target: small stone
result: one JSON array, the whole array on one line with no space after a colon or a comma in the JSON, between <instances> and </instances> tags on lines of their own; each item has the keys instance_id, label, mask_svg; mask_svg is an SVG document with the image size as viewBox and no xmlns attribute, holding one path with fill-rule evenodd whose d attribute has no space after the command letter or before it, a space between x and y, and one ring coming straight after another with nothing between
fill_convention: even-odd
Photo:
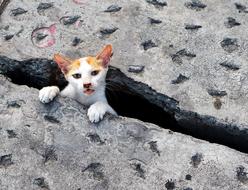
<instances>
[{"instance_id":1,"label":"small stone","mask_svg":"<svg viewBox=\"0 0 248 190\"><path fill-rule=\"evenodd\" d=\"M76 46L80 43L82 42L80 38L76 37L75 37L72 42L72 46Z\"/></svg>"},{"instance_id":2,"label":"small stone","mask_svg":"<svg viewBox=\"0 0 248 190\"><path fill-rule=\"evenodd\" d=\"M158 154L159 157L160 155L160 151L158 150L157 141L152 141L148 143L150 146L150 150L151 148L152 152L154 152Z\"/></svg>"},{"instance_id":3,"label":"small stone","mask_svg":"<svg viewBox=\"0 0 248 190\"><path fill-rule=\"evenodd\" d=\"M104 12L117 12L121 10L123 8L117 5L112 5L108 7Z\"/></svg>"},{"instance_id":4,"label":"small stone","mask_svg":"<svg viewBox=\"0 0 248 190\"><path fill-rule=\"evenodd\" d=\"M190 77L187 77L181 74L180 73L178 77L177 78L177 79L171 81L172 84L177 84L182 83L190 79L188 78Z\"/></svg>"},{"instance_id":5,"label":"small stone","mask_svg":"<svg viewBox=\"0 0 248 190\"><path fill-rule=\"evenodd\" d=\"M237 22L236 19L232 18L233 17L228 17L226 22L224 22L224 25L228 28L232 28L232 27L241 25L241 23Z\"/></svg>"},{"instance_id":6,"label":"small stone","mask_svg":"<svg viewBox=\"0 0 248 190\"><path fill-rule=\"evenodd\" d=\"M164 0L147 0L145 1L158 7L160 7L167 6L167 2Z\"/></svg>"},{"instance_id":7,"label":"small stone","mask_svg":"<svg viewBox=\"0 0 248 190\"><path fill-rule=\"evenodd\" d=\"M11 15L14 16L20 15L25 13L28 11L23 9L24 8L15 8L17 9L12 9L11 11Z\"/></svg>"},{"instance_id":8,"label":"small stone","mask_svg":"<svg viewBox=\"0 0 248 190\"><path fill-rule=\"evenodd\" d=\"M221 42L221 44L220 42L222 48L229 53L231 53L235 51L239 48L238 41L236 38L224 38Z\"/></svg>"},{"instance_id":9,"label":"small stone","mask_svg":"<svg viewBox=\"0 0 248 190\"><path fill-rule=\"evenodd\" d=\"M136 73L140 73L143 72L143 71L145 67L146 66L138 65L129 65L128 72Z\"/></svg>"},{"instance_id":10,"label":"small stone","mask_svg":"<svg viewBox=\"0 0 248 190\"><path fill-rule=\"evenodd\" d=\"M109 28L101 29L100 32L102 35L109 35L113 33L117 30L119 29L116 27L112 27L114 28Z\"/></svg>"},{"instance_id":11,"label":"small stone","mask_svg":"<svg viewBox=\"0 0 248 190\"><path fill-rule=\"evenodd\" d=\"M193 177L189 174L188 173L185 177L186 180L191 180L192 178Z\"/></svg>"},{"instance_id":12,"label":"small stone","mask_svg":"<svg viewBox=\"0 0 248 190\"><path fill-rule=\"evenodd\" d=\"M203 158L202 154L198 153L197 153L191 157L191 163L193 166L193 167L197 168L201 162Z\"/></svg>"},{"instance_id":13,"label":"small stone","mask_svg":"<svg viewBox=\"0 0 248 190\"><path fill-rule=\"evenodd\" d=\"M186 24L185 29L188 30L199 30L197 29L202 28L202 26L200 25Z\"/></svg>"},{"instance_id":14,"label":"small stone","mask_svg":"<svg viewBox=\"0 0 248 190\"><path fill-rule=\"evenodd\" d=\"M236 168L236 175L238 180L243 183L248 183L248 174L245 170L245 167L244 166L240 166Z\"/></svg>"},{"instance_id":15,"label":"small stone","mask_svg":"<svg viewBox=\"0 0 248 190\"><path fill-rule=\"evenodd\" d=\"M219 64L224 67L228 70L232 70L235 71L240 69L240 66L234 64L234 63L226 61L223 62Z\"/></svg>"},{"instance_id":16,"label":"small stone","mask_svg":"<svg viewBox=\"0 0 248 190\"><path fill-rule=\"evenodd\" d=\"M222 106L222 102L221 102L220 98L215 98L214 105L215 109L220 110Z\"/></svg>"},{"instance_id":17,"label":"small stone","mask_svg":"<svg viewBox=\"0 0 248 190\"><path fill-rule=\"evenodd\" d=\"M75 16L66 16L61 18L60 21L61 22L65 25L71 25L75 23L80 17L81 19L81 16L77 16L79 15Z\"/></svg>"},{"instance_id":18,"label":"small stone","mask_svg":"<svg viewBox=\"0 0 248 190\"><path fill-rule=\"evenodd\" d=\"M235 3L236 9L238 9L239 13L248 13L247 7L239 3Z\"/></svg>"},{"instance_id":19,"label":"small stone","mask_svg":"<svg viewBox=\"0 0 248 190\"><path fill-rule=\"evenodd\" d=\"M15 36L13 35L7 35L3 37L5 38L4 39L7 41L13 38Z\"/></svg>"},{"instance_id":20,"label":"small stone","mask_svg":"<svg viewBox=\"0 0 248 190\"><path fill-rule=\"evenodd\" d=\"M7 167L13 164L14 164L12 160L12 154L10 154L6 155L0 156L0 168L2 166Z\"/></svg>"},{"instance_id":21,"label":"small stone","mask_svg":"<svg viewBox=\"0 0 248 190\"><path fill-rule=\"evenodd\" d=\"M40 3L37 8L38 11L48 9L53 7L53 3Z\"/></svg>"},{"instance_id":22,"label":"small stone","mask_svg":"<svg viewBox=\"0 0 248 190\"><path fill-rule=\"evenodd\" d=\"M208 94L211 96L218 97L222 97L227 95L227 92L226 91L222 91L213 89L207 89Z\"/></svg>"},{"instance_id":23,"label":"small stone","mask_svg":"<svg viewBox=\"0 0 248 190\"><path fill-rule=\"evenodd\" d=\"M9 107L16 108L20 108L21 106L21 102L19 101L8 101L7 104L8 109Z\"/></svg>"},{"instance_id":24,"label":"small stone","mask_svg":"<svg viewBox=\"0 0 248 190\"><path fill-rule=\"evenodd\" d=\"M33 184L39 186L39 187L48 189L48 185L45 181L45 178L43 177L39 177L41 178L35 178L33 182Z\"/></svg>"},{"instance_id":25,"label":"small stone","mask_svg":"<svg viewBox=\"0 0 248 190\"><path fill-rule=\"evenodd\" d=\"M141 43L141 44L143 47L145 51L149 49L154 47L158 47L152 40L148 40L146 41Z\"/></svg>"},{"instance_id":26,"label":"small stone","mask_svg":"<svg viewBox=\"0 0 248 190\"><path fill-rule=\"evenodd\" d=\"M13 131L15 130L6 130L6 131L8 134L8 138L16 138L17 136L17 134Z\"/></svg>"},{"instance_id":27,"label":"small stone","mask_svg":"<svg viewBox=\"0 0 248 190\"><path fill-rule=\"evenodd\" d=\"M186 2L185 5L187 8L194 10L199 11L207 7L207 6L200 1L198 0L193 0L190 2Z\"/></svg>"},{"instance_id":28,"label":"small stone","mask_svg":"<svg viewBox=\"0 0 248 190\"><path fill-rule=\"evenodd\" d=\"M159 24L163 22L160 20L149 17L148 16L150 23L151 24Z\"/></svg>"},{"instance_id":29,"label":"small stone","mask_svg":"<svg viewBox=\"0 0 248 190\"><path fill-rule=\"evenodd\" d=\"M53 123L57 123L57 124L61 122L56 118L53 116L49 115L45 115L44 118L45 120L50 122Z\"/></svg>"},{"instance_id":30,"label":"small stone","mask_svg":"<svg viewBox=\"0 0 248 190\"><path fill-rule=\"evenodd\" d=\"M165 185L165 186L167 190L171 190L175 189L175 182L171 179L167 181Z\"/></svg>"}]
</instances>

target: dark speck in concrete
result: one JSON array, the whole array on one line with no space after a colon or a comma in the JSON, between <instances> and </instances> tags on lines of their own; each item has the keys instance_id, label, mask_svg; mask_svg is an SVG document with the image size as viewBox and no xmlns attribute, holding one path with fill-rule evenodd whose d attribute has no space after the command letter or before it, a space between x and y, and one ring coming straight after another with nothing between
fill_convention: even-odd
<instances>
[{"instance_id":1,"label":"dark speck in concrete","mask_svg":"<svg viewBox=\"0 0 248 190\"><path fill-rule=\"evenodd\" d=\"M152 40L148 40L143 42L140 44L144 47L143 48L145 51L154 47L158 47Z\"/></svg>"},{"instance_id":2,"label":"dark speck in concrete","mask_svg":"<svg viewBox=\"0 0 248 190\"><path fill-rule=\"evenodd\" d=\"M128 72L135 73L140 73L144 71L145 66L141 65L129 65L128 70Z\"/></svg>"},{"instance_id":3,"label":"dark speck in concrete","mask_svg":"<svg viewBox=\"0 0 248 190\"><path fill-rule=\"evenodd\" d=\"M194 190L192 188L188 187L186 188L182 189L184 190Z\"/></svg>"},{"instance_id":4,"label":"dark speck in concrete","mask_svg":"<svg viewBox=\"0 0 248 190\"><path fill-rule=\"evenodd\" d=\"M136 164L132 164L133 167L136 172L137 170L137 175L142 178L145 179L145 172L143 168L142 168L140 163Z\"/></svg>"},{"instance_id":5,"label":"dark speck in concrete","mask_svg":"<svg viewBox=\"0 0 248 190\"><path fill-rule=\"evenodd\" d=\"M214 105L215 109L219 110L220 108L221 110L222 103L220 99L221 98L216 97L218 98L215 98L213 105Z\"/></svg>"},{"instance_id":6,"label":"dark speck in concrete","mask_svg":"<svg viewBox=\"0 0 248 190\"><path fill-rule=\"evenodd\" d=\"M8 109L9 107L16 108L20 108L21 106L22 101L14 100L16 101L8 101L7 104Z\"/></svg>"},{"instance_id":7,"label":"dark speck in concrete","mask_svg":"<svg viewBox=\"0 0 248 190\"><path fill-rule=\"evenodd\" d=\"M49 146L45 148L45 151L43 155L42 156L44 159L44 163L48 162L49 161L57 161L58 157L57 156L56 151L54 146Z\"/></svg>"},{"instance_id":8,"label":"dark speck in concrete","mask_svg":"<svg viewBox=\"0 0 248 190\"><path fill-rule=\"evenodd\" d=\"M243 183L248 183L248 175L247 177L248 174L244 166L240 166L236 168L236 175L238 180Z\"/></svg>"},{"instance_id":9,"label":"dark speck in concrete","mask_svg":"<svg viewBox=\"0 0 248 190\"><path fill-rule=\"evenodd\" d=\"M207 91L210 96L217 97L222 97L227 95L227 93L228 92L219 90L211 89L207 89Z\"/></svg>"},{"instance_id":10,"label":"dark speck in concrete","mask_svg":"<svg viewBox=\"0 0 248 190\"><path fill-rule=\"evenodd\" d=\"M53 123L57 123L57 124L61 122L56 118L53 116L49 115L45 115L44 118L45 120L50 122Z\"/></svg>"},{"instance_id":11,"label":"dark speck in concrete","mask_svg":"<svg viewBox=\"0 0 248 190\"><path fill-rule=\"evenodd\" d=\"M160 151L158 150L157 141L152 141L148 143L150 146L150 150L151 148L152 152L154 152L158 154L159 157L160 155Z\"/></svg>"},{"instance_id":12,"label":"dark speck in concrete","mask_svg":"<svg viewBox=\"0 0 248 190\"><path fill-rule=\"evenodd\" d=\"M192 178L193 177L189 174L188 173L185 177L186 180L191 180Z\"/></svg>"},{"instance_id":13,"label":"dark speck in concrete","mask_svg":"<svg viewBox=\"0 0 248 190\"><path fill-rule=\"evenodd\" d=\"M16 138L17 136L17 134L13 131L15 130L6 130L7 134L8 134L8 138Z\"/></svg>"},{"instance_id":14,"label":"dark speck in concrete","mask_svg":"<svg viewBox=\"0 0 248 190\"><path fill-rule=\"evenodd\" d=\"M197 153L191 157L191 163L193 166L193 167L197 168L203 159L203 157L201 153Z\"/></svg>"},{"instance_id":15,"label":"dark speck in concrete","mask_svg":"<svg viewBox=\"0 0 248 190\"><path fill-rule=\"evenodd\" d=\"M23 9L24 8L15 8L17 9L12 9L11 11L11 15L14 16L20 15L25 13L28 11Z\"/></svg>"},{"instance_id":16,"label":"dark speck in concrete","mask_svg":"<svg viewBox=\"0 0 248 190\"><path fill-rule=\"evenodd\" d=\"M105 142L101 140L100 136L96 133L89 133L85 136L89 138L90 142L96 143L100 145L103 145L104 143Z\"/></svg>"},{"instance_id":17,"label":"dark speck in concrete","mask_svg":"<svg viewBox=\"0 0 248 190\"><path fill-rule=\"evenodd\" d=\"M103 35L109 35L113 33L117 30L119 29L116 27L112 27L114 28L104 28L100 29L100 33Z\"/></svg>"},{"instance_id":18,"label":"dark speck in concrete","mask_svg":"<svg viewBox=\"0 0 248 190\"><path fill-rule=\"evenodd\" d=\"M187 8L194 10L199 11L207 7L207 5L203 4L201 1L197 0L193 0L190 2L186 2L185 5Z\"/></svg>"},{"instance_id":19,"label":"dark speck in concrete","mask_svg":"<svg viewBox=\"0 0 248 190\"><path fill-rule=\"evenodd\" d=\"M158 24L162 23L162 21L158 19L153 19L155 18L148 17L148 18L150 22L150 24Z\"/></svg>"},{"instance_id":20,"label":"dark speck in concrete","mask_svg":"<svg viewBox=\"0 0 248 190\"><path fill-rule=\"evenodd\" d=\"M232 27L241 25L241 23L237 22L236 19L232 18L233 17L229 17L228 16L227 21L224 22L224 25L228 28L232 28Z\"/></svg>"},{"instance_id":21,"label":"dark speck in concrete","mask_svg":"<svg viewBox=\"0 0 248 190\"><path fill-rule=\"evenodd\" d=\"M75 16L65 16L60 19L60 23L61 22L65 25L71 25L75 23L80 17L81 19L81 16L77 16L79 15Z\"/></svg>"},{"instance_id":22,"label":"dark speck in concrete","mask_svg":"<svg viewBox=\"0 0 248 190\"><path fill-rule=\"evenodd\" d=\"M5 41L7 41L13 38L15 36L13 35L7 35L5 36L4 37Z\"/></svg>"},{"instance_id":23,"label":"dark speck in concrete","mask_svg":"<svg viewBox=\"0 0 248 190\"><path fill-rule=\"evenodd\" d=\"M237 50L238 50L239 46L238 44L238 40L235 38L225 38L221 41L220 45L221 43L221 46L226 52L231 53Z\"/></svg>"},{"instance_id":24,"label":"dark speck in concrete","mask_svg":"<svg viewBox=\"0 0 248 190\"><path fill-rule=\"evenodd\" d=\"M80 38L76 37L75 37L72 42L72 46L76 46L80 43L82 42Z\"/></svg>"},{"instance_id":25,"label":"dark speck in concrete","mask_svg":"<svg viewBox=\"0 0 248 190\"><path fill-rule=\"evenodd\" d=\"M171 55L172 61L178 64L182 64L183 62L182 58L185 57L189 59L191 59L197 56L196 55L196 54L190 52L185 49L181 49L183 50L180 50L174 54Z\"/></svg>"},{"instance_id":26,"label":"dark speck in concrete","mask_svg":"<svg viewBox=\"0 0 248 190\"><path fill-rule=\"evenodd\" d=\"M239 13L248 13L247 7L244 5L236 2L235 5L236 9L238 9Z\"/></svg>"},{"instance_id":27,"label":"dark speck in concrete","mask_svg":"<svg viewBox=\"0 0 248 190\"><path fill-rule=\"evenodd\" d=\"M179 74L179 75L176 79L171 81L172 84L179 84L184 82L190 79L188 78L190 77L187 77L181 74Z\"/></svg>"},{"instance_id":28,"label":"dark speck in concrete","mask_svg":"<svg viewBox=\"0 0 248 190\"><path fill-rule=\"evenodd\" d=\"M235 64L232 62L225 61L219 64L224 67L228 70L232 70L235 71L240 69L240 66Z\"/></svg>"},{"instance_id":29,"label":"dark speck in concrete","mask_svg":"<svg viewBox=\"0 0 248 190\"><path fill-rule=\"evenodd\" d=\"M45 10L53 7L53 3L40 3L37 8L38 11L43 10Z\"/></svg>"},{"instance_id":30,"label":"dark speck in concrete","mask_svg":"<svg viewBox=\"0 0 248 190\"><path fill-rule=\"evenodd\" d=\"M117 12L121 10L123 8L117 5L112 5L108 7L104 12Z\"/></svg>"},{"instance_id":31,"label":"dark speck in concrete","mask_svg":"<svg viewBox=\"0 0 248 190\"><path fill-rule=\"evenodd\" d=\"M7 167L13 164L14 164L12 160L12 154L10 154L6 155L0 156L0 168L3 167Z\"/></svg>"},{"instance_id":32,"label":"dark speck in concrete","mask_svg":"<svg viewBox=\"0 0 248 190\"><path fill-rule=\"evenodd\" d=\"M36 178L33 180L33 184L39 186L40 188L49 189L49 187L47 183L45 182L45 178L43 177L38 177L40 178Z\"/></svg>"},{"instance_id":33,"label":"dark speck in concrete","mask_svg":"<svg viewBox=\"0 0 248 190\"><path fill-rule=\"evenodd\" d=\"M104 177L104 173L102 171L103 165L101 163L95 162L96 163L92 163L90 164L86 167L82 169L83 174L85 171L88 171L93 174L93 178L97 180L102 180Z\"/></svg>"},{"instance_id":34,"label":"dark speck in concrete","mask_svg":"<svg viewBox=\"0 0 248 190\"><path fill-rule=\"evenodd\" d=\"M165 185L166 189L168 190L172 190L176 188L175 183L176 182L171 179L167 181Z\"/></svg>"},{"instance_id":35,"label":"dark speck in concrete","mask_svg":"<svg viewBox=\"0 0 248 190\"><path fill-rule=\"evenodd\" d=\"M187 30L199 30L197 29L202 28L202 26L201 25L187 24L185 26L186 31Z\"/></svg>"},{"instance_id":36,"label":"dark speck in concrete","mask_svg":"<svg viewBox=\"0 0 248 190\"><path fill-rule=\"evenodd\" d=\"M164 0L145 0L149 3L152 4L156 7L160 7L167 6L167 2Z\"/></svg>"}]
</instances>

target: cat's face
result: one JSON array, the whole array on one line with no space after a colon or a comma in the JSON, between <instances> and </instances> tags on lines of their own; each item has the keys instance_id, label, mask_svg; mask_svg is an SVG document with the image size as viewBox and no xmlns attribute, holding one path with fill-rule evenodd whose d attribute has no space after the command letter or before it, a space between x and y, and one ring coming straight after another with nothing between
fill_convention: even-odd
<instances>
[{"instance_id":1,"label":"cat's face","mask_svg":"<svg viewBox=\"0 0 248 190\"><path fill-rule=\"evenodd\" d=\"M105 86L105 80L111 55L112 55L112 45L108 45L95 57L90 56L71 61L67 58L57 54L54 55L54 59L64 74L67 81L78 91L76 92L81 92L88 96L94 94L94 93L98 88L103 86L104 84Z\"/></svg>"}]
</instances>

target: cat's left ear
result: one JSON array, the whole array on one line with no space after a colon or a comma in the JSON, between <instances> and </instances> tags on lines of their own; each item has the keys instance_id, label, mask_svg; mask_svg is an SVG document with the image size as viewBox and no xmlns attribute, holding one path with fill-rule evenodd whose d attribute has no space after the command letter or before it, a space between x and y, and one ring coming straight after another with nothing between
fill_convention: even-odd
<instances>
[{"instance_id":1,"label":"cat's left ear","mask_svg":"<svg viewBox=\"0 0 248 190\"><path fill-rule=\"evenodd\" d=\"M101 61L102 66L106 68L108 65L110 61L110 59L113 53L112 50L112 45L106 45L103 49L96 57L96 59Z\"/></svg>"},{"instance_id":2,"label":"cat's left ear","mask_svg":"<svg viewBox=\"0 0 248 190\"><path fill-rule=\"evenodd\" d=\"M69 59L59 54L55 54L54 56L54 60L58 65L61 70L64 74L67 74L69 70L69 66L71 65L72 61Z\"/></svg>"}]
</instances>

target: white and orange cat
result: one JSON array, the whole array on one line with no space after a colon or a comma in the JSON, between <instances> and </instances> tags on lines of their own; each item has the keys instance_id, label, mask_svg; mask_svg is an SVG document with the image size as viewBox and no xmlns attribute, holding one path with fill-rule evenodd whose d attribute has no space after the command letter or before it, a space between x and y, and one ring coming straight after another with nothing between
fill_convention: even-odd
<instances>
[{"instance_id":1,"label":"white and orange cat","mask_svg":"<svg viewBox=\"0 0 248 190\"><path fill-rule=\"evenodd\" d=\"M39 92L39 98L42 103L48 103L54 99L59 93L64 97L68 97L74 99L79 102L86 106L90 106L87 114L91 122L98 122L102 119L106 112L117 115L113 109L108 103L105 94L105 80L108 69L109 62L112 55L112 45L108 45L95 57L90 56L78 59L73 61L65 57L58 54L54 54L54 60L58 65L65 77L68 82L68 84L65 89L60 92L59 88L56 86L51 86L42 88Z\"/></svg>"}]
</instances>

